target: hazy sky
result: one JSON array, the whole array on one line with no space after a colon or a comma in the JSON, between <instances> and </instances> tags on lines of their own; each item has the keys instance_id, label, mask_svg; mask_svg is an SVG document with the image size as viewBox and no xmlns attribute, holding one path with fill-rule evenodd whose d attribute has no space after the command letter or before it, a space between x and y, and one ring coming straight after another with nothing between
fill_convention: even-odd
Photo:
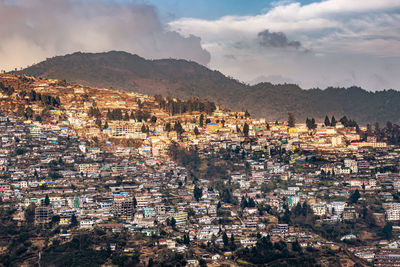
<instances>
[{"instance_id":1,"label":"hazy sky","mask_svg":"<svg viewBox=\"0 0 400 267\"><path fill-rule=\"evenodd\" d=\"M400 0L327 0L323 1L299 0L268 1L263 0L89 0L0 0L0 65L0 69L9 70L16 67L25 67L49 57L79 51L97 52L112 50L123 50L149 58L182 58L196 61L245 82L269 81L298 83L305 88L317 87L358 85L370 90L400 89Z\"/></svg>"}]
</instances>

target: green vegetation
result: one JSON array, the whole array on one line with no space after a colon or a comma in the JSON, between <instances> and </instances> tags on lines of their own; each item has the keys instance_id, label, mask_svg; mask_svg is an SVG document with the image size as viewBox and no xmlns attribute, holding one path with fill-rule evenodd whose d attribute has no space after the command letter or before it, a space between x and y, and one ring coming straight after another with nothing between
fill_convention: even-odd
<instances>
[{"instance_id":1,"label":"green vegetation","mask_svg":"<svg viewBox=\"0 0 400 267\"><path fill-rule=\"evenodd\" d=\"M314 256L307 255L308 253L302 251L300 246L297 241L291 245L291 249L286 242L281 241L274 243L272 243L269 237L261 237L257 242L255 247L251 248L241 248L236 251L235 254L237 257L253 264L261 264L265 265L268 264L268 266L276 264L278 266L316 266L316 254L311 254Z\"/></svg>"},{"instance_id":2,"label":"green vegetation","mask_svg":"<svg viewBox=\"0 0 400 267\"><path fill-rule=\"evenodd\" d=\"M61 105L61 101L59 97L59 96L54 97L50 95L37 93L35 90L31 90L28 94L26 91L22 91L19 93L20 97L24 98L27 97L28 104L30 102L41 102L43 105L53 107L58 107Z\"/></svg>"},{"instance_id":3,"label":"green vegetation","mask_svg":"<svg viewBox=\"0 0 400 267\"><path fill-rule=\"evenodd\" d=\"M0 88L1 92L5 94L10 96L11 95L12 95L15 90L12 86L5 86L1 81L0 84Z\"/></svg>"},{"instance_id":4,"label":"green vegetation","mask_svg":"<svg viewBox=\"0 0 400 267\"><path fill-rule=\"evenodd\" d=\"M174 100L170 98L164 99L161 95L157 94L155 96L155 101L159 104L161 108L168 112L169 114L173 115L186 113L186 112L190 113L194 111L204 112L210 114L216 110L216 105L212 102L206 100L202 100L198 98L191 98L186 101L178 99Z\"/></svg>"}]
</instances>

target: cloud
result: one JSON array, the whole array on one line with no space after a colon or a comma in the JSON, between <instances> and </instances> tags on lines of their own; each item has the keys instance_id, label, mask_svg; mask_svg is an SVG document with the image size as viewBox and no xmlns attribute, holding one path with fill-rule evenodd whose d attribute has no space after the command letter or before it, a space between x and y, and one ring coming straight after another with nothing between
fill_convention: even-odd
<instances>
[{"instance_id":1,"label":"cloud","mask_svg":"<svg viewBox=\"0 0 400 267\"><path fill-rule=\"evenodd\" d=\"M168 29L162 24L154 7L149 5L126 1L115 2L109 1L85 0L81 1L69 0L0 0L0 24L6 27L0 27L0 69L9 70L16 67L24 67L30 64L39 62L48 57L79 51L90 52L99 52L113 50L122 50L140 55L149 58L181 58L195 61L206 66L210 60L210 54L202 47L200 38L190 34L185 36L175 31Z\"/></svg>"},{"instance_id":2,"label":"cloud","mask_svg":"<svg viewBox=\"0 0 400 267\"><path fill-rule=\"evenodd\" d=\"M270 32L268 29L258 33L259 43L262 47L273 48L293 48L298 49L301 47L301 43L298 41L289 41L285 34L282 32Z\"/></svg>"},{"instance_id":3,"label":"cloud","mask_svg":"<svg viewBox=\"0 0 400 267\"><path fill-rule=\"evenodd\" d=\"M214 20L207 20L188 18L182 18L169 23L170 28L184 35L193 34L201 37L203 46L213 55L209 66L245 81L251 81L260 76L281 75L300 82L303 87L326 87L332 85L346 86L359 85L371 90L390 88L399 89L400 79L395 70L400 68L400 0L324 0L304 5L297 1L277 1L261 14L250 16L227 16ZM222 55L233 54L236 58L236 65L231 65ZM301 51L313 53L298 53Z\"/></svg>"}]
</instances>

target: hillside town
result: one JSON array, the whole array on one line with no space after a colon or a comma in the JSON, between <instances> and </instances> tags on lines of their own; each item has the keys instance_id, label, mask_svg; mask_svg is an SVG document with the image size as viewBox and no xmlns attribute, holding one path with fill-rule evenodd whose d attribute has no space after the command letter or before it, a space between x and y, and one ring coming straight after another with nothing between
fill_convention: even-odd
<instances>
[{"instance_id":1,"label":"hillside town","mask_svg":"<svg viewBox=\"0 0 400 267\"><path fill-rule=\"evenodd\" d=\"M0 80L0 191L2 222L0 245L1 261L5 265L25 264L34 265L44 259L57 261L56 247L72 243L83 235L93 235L94 241L86 250L110 256L114 265L158 266L167 258L177 266L243 266L253 264L279 263L279 255L286 255L301 266L367 266L400 266L400 147L385 137L378 136L367 126L352 125L347 118L335 121L334 115L324 122L296 122L293 113L286 122L269 122L261 118L254 118L246 111L231 111L197 98L185 100L88 87L57 80L47 80L24 76L1 74ZM5 228L26 229L33 225L21 243L9 241L19 237ZM271 246L270 257L260 252L262 246ZM318 250L320 257L312 259L306 256ZM125 238L123 244L116 236Z\"/></svg>"}]
</instances>

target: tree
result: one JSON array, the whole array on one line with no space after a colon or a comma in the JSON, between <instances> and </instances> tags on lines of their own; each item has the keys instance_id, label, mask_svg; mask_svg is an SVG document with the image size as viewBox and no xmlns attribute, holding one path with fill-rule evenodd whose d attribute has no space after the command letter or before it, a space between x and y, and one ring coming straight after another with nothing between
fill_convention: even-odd
<instances>
[{"instance_id":1,"label":"tree","mask_svg":"<svg viewBox=\"0 0 400 267\"><path fill-rule=\"evenodd\" d=\"M240 206L241 206L242 209L244 209L248 207L248 203L246 197L242 197Z\"/></svg>"},{"instance_id":2,"label":"tree","mask_svg":"<svg viewBox=\"0 0 400 267\"><path fill-rule=\"evenodd\" d=\"M291 127L295 127L295 117L293 113L288 113L288 126Z\"/></svg>"},{"instance_id":3,"label":"tree","mask_svg":"<svg viewBox=\"0 0 400 267\"><path fill-rule=\"evenodd\" d=\"M312 118L311 121L312 129L316 129L317 127L316 123L314 118Z\"/></svg>"},{"instance_id":4,"label":"tree","mask_svg":"<svg viewBox=\"0 0 400 267\"><path fill-rule=\"evenodd\" d=\"M296 238L296 241L292 243L292 250L297 252L301 252L302 250L301 246L300 245L300 244Z\"/></svg>"},{"instance_id":5,"label":"tree","mask_svg":"<svg viewBox=\"0 0 400 267\"><path fill-rule=\"evenodd\" d=\"M168 132L172 131L171 130L171 124L168 122L165 127L165 130Z\"/></svg>"},{"instance_id":6,"label":"tree","mask_svg":"<svg viewBox=\"0 0 400 267\"><path fill-rule=\"evenodd\" d=\"M197 127L197 125L194 129L194 133L197 137L200 133L199 130Z\"/></svg>"},{"instance_id":7,"label":"tree","mask_svg":"<svg viewBox=\"0 0 400 267\"><path fill-rule=\"evenodd\" d=\"M248 110L245 111L245 115L246 119L248 117L250 117L250 112L249 114Z\"/></svg>"},{"instance_id":8,"label":"tree","mask_svg":"<svg viewBox=\"0 0 400 267\"><path fill-rule=\"evenodd\" d=\"M202 195L202 188L199 188L196 184L193 192L194 194L194 198L195 198L197 202L201 199Z\"/></svg>"},{"instance_id":9,"label":"tree","mask_svg":"<svg viewBox=\"0 0 400 267\"><path fill-rule=\"evenodd\" d=\"M78 221L75 214L72 214L71 219L70 225L73 227L77 226L78 225Z\"/></svg>"},{"instance_id":10,"label":"tree","mask_svg":"<svg viewBox=\"0 0 400 267\"><path fill-rule=\"evenodd\" d=\"M32 108L31 107L27 107L29 108L26 108L24 115L26 118L26 119L33 118L34 112Z\"/></svg>"},{"instance_id":11,"label":"tree","mask_svg":"<svg viewBox=\"0 0 400 267\"><path fill-rule=\"evenodd\" d=\"M227 232L223 232L222 238L223 240L224 245L226 248L229 244L229 239L226 233Z\"/></svg>"},{"instance_id":12,"label":"tree","mask_svg":"<svg viewBox=\"0 0 400 267\"><path fill-rule=\"evenodd\" d=\"M133 197L133 205L135 209L137 205L137 201L134 195Z\"/></svg>"},{"instance_id":13,"label":"tree","mask_svg":"<svg viewBox=\"0 0 400 267\"><path fill-rule=\"evenodd\" d=\"M131 259L134 266L136 266L140 261L140 251L136 249L135 250L133 254ZM124 264L123 266L125 266Z\"/></svg>"},{"instance_id":14,"label":"tree","mask_svg":"<svg viewBox=\"0 0 400 267\"><path fill-rule=\"evenodd\" d=\"M334 116L332 116L331 121L331 126L334 126L332 127L336 126L337 121L336 120Z\"/></svg>"},{"instance_id":15,"label":"tree","mask_svg":"<svg viewBox=\"0 0 400 267\"><path fill-rule=\"evenodd\" d=\"M390 240L393 236L393 224L391 222L387 222L383 229L382 228L381 235L388 240Z\"/></svg>"},{"instance_id":16,"label":"tree","mask_svg":"<svg viewBox=\"0 0 400 267\"><path fill-rule=\"evenodd\" d=\"M125 121L129 121L129 115L127 111L126 111L124 115L123 121L124 120Z\"/></svg>"},{"instance_id":17,"label":"tree","mask_svg":"<svg viewBox=\"0 0 400 267\"><path fill-rule=\"evenodd\" d=\"M316 129L317 125L316 126L315 120L314 118L310 119L307 117L306 121L306 125L309 130L311 130Z\"/></svg>"},{"instance_id":18,"label":"tree","mask_svg":"<svg viewBox=\"0 0 400 267\"><path fill-rule=\"evenodd\" d=\"M101 130L102 123L101 119L97 118L95 122L95 123Z\"/></svg>"},{"instance_id":19,"label":"tree","mask_svg":"<svg viewBox=\"0 0 400 267\"><path fill-rule=\"evenodd\" d=\"M200 116L199 123L200 127L203 127L204 123L204 116L202 113Z\"/></svg>"},{"instance_id":20,"label":"tree","mask_svg":"<svg viewBox=\"0 0 400 267\"><path fill-rule=\"evenodd\" d=\"M232 232L230 240L230 247L233 252L236 248L236 246L234 236Z\"/></svg>"},{"instance_id":21,"label":"tree","mask_svg":"<svg viewBox=\"0 0 400 267\"><path fill-rule=\"evenodd\" d=\"M310 125L311 121L307 116L306 121L306 126L310 131L311 129L311 123Z\"/></svg>"},{"instance_id":22,"label":"tree","mask_svg":"<svg viewBox=\"0 0 400 267\"><path fill-rule=\"evenodd\" d=\"M357 203L359 198L360 198L360 194L358 189L356 189L350 197L350 202L354 204Z\"/></svg>"},{"instance_id":23,"label":"tree","mask_svg":"<svg viewBox=\"0 0 400 267\"><path fill-rule=\"evenodd\" d=\"M25 210L24 214L25 216L26 222L29 224L33 223L35 218L35 208L36 208L35 204L31 203Z\"/></svg>"},{"instance_id":24,"label":"tree","mask_svg":"<svg viewBox=\"0 0 400 267\"><path fill-rule=\"evenodd\" d=\"M184 237L183 242L184 244L189 245L190 243L190 238L188 233L185 233L183 239Z\"/></svg>"},{"instance_id":25,"label":"tree","mask_svg":"<svg viewBox=\"0 0 400 267\"><path fill-rule=\"evenodd\" d=\"M174 228L175 228L176 224L176 220L173 216L172 219L170 221L171 227Z\"/></svg>"},{"instance_id":26,"label":"tree","mask_svg":"<svg viewBox=\"0 0 400 267\"><path fill-rule=\"evenodd\" d=\"M326 116L324 122L325 126L330 126L331 124L331 123L327 115Z\"/></svg>"},{"instance_id":27,"label":"tree","mask_svg":"<svg viewBox=\"0 0 400 267\"><path fill-rule=\"evenodd\" d=\"M141 127L141 132L144 133L146 133L146 127L143 123Z\"/></svg>"},{"instance_id":28,"label":"tree","mask_svg":"<svg viewBox=\"0 0 400 267\"><path fill-rule=\"evenodd\" d=\"M50 204L50 200L48 195L47 193L45 197L44 204L45 206L49 206Z\"/></svg>"},{"instance_id":29,"label":"tree","mask_svg":"<svg viewBox=\"0 0 400 267\"><path fill-rule=\"evenodd\" d=\"M243 132L246 137L248 136L249 130L249 125L246 123L245 123L243 128Z\"/></svg>"},{"instance_id":30,"label":"tree","mask_svg":"<svg viewBox=\"0 0 400 267\"><path fill-rule=\"evenodd\" d=\"M203 258L199 260L199 266L202 267L207 267L207 263L205 259L204 260Z\"/></svg>"},{"instance_id":31,"label":"tree","mask_svg":"<svg viewBox=\"0 0 400 267\"><path fill-rule=\"evenodd\" d=\"M289 224L291 223L290 212L288 208L286 208L284 214L281 218L281 221L284 223Z\"/></svg>"}]
</instances>

